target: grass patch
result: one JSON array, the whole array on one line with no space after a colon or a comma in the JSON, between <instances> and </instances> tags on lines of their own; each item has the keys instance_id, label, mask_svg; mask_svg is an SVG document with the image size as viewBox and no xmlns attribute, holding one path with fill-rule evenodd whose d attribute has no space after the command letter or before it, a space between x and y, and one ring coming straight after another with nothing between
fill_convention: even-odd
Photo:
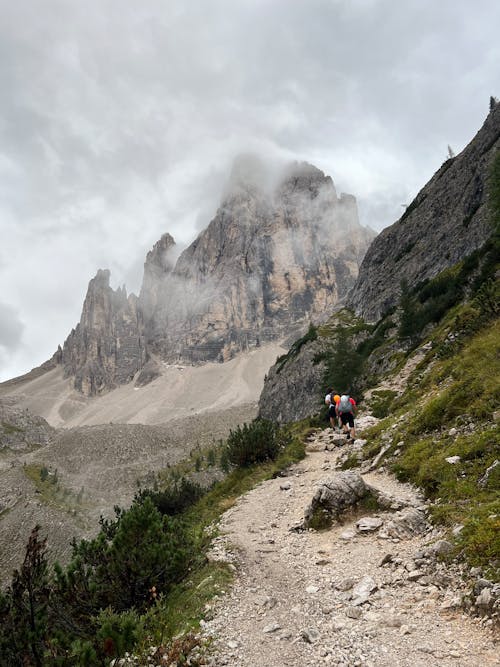
<instances>
[{"instance_id":1,"label":"grass patch","mask_svg":"<svg viewBox=\"0 0 500 667\"><path fill-rule=\"evenodd\" d=\"M314 510L312 515L308 521L307 526L309 528L320 531L329 529L333 523L333 516L327 509L317 506Z\"/></svg>"},{"instance_id":2,"label":"grass patch","mask_svg":"<svg viewBox=\"0 0 500 667\"><path fill-rule=\"evenodd\" d=\"M159 600L157 604L146 613L143 618L144 626L147 642L143 639L145 654L152 643L154 646L170 643L172 638L198 630L200 621L204 617L206 606L213 600L214 596L222 594L232 582L233 574L226 563L208 562L195 570L186 580L175 586L167 598Z\"/></svg>"},{"instance_id":3,"label":"grass patch","mask_svg":"<svg viewBox=\"0 0 500 667\"><path fill-rule=\"evenodd\" d=\"M23 471L26 476L34 485L40 499L48 505L62 511L72 514L72 516L77 516L85 505L83 487L77 494L62 485L57 471L52 471L43 464L30 464L23 466Z\"/></svg>"},{"instance_id":4,"label":"grass patch","mask_svg":"<svg viewBox=\"0 0 500 667\"><path fill-rule=\"evenodd\" d=\"M431 333L432 347L410 377L405 392L397 398L380 392L380 417L387 411L391 414L365 433L368 442L363 451L364 458L374 458L390 436L392 444L388 454L392 469L399 479L419 486L431 502L431 515L434 522L449 527L460 525L464 527L456 540L456 553L470 564L481 565L496 581L500 576L500 547L498 534L500 466L491 467L495 460L500 460L500 442L498 425L492 421L492 414L500 408L500 359L498 353L498 341L500 337L500 321L494 318L495 301L490 300L490 314L483 318L473 295L471 302L455 305ZM460 456L458 463L450 464L445 458ZM397 459L389 457L400 441ZM493 288L488 285L488 299ZM458 432L449 433L453 426Z\"/></svg>"},{"instance_id":5,"label":"grass patch","mask_svg":"<svg viewBox=\"0 0 500 667\"><path fill-rule=\"evenodd\" d=\"M372 393L372 397L370 401L370 405L372 413L374 416L380 419L387 417L391 410L392 405L397 394L397 392L390 390L377 390Z\"/></svg>"},{"instance_id":6,"label":"grass patch","mask_svg":"<svg viewBox=\"0 0 500 667\"><path fill-rule=\"evenodd\" d=\"M359 467L360 463L360 461L357 455L355 454L350 454L347 459L343 462L341 466L341 470L348 470L353 469Z\"/></svg>"}]
</instances>

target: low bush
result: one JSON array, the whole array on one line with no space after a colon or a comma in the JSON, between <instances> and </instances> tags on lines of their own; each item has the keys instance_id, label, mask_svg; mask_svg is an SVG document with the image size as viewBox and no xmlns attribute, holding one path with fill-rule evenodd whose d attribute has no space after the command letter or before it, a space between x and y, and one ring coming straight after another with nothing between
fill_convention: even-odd
<instances>
[{"instance_id":1,"label":"low bush","mask_svg":"<svg viewBox=\"0 0 500 667\"><path fill-rule=\"evenodd\" d=\"M203 487L182 476L180 480L174 480L167 488L160 490L145 489L138 492L133 501L140 504L144 502L146 498L150 499L161 514L173 516L181 513L194 504L205 492Z\"/></svg>"},{"instance_id":2,"label":"low bush","mask_svg":"<svg viewBox=\"0 0 500 667\"><path fill-rule=\"evenodd\" d=\"M383 419L389 415L394 400L397 395L397 392L390 390L379 390L373 392L370 404L372 414L379 419Z\"/></svg>"},{"instance_id":3,"label":"low bush","mask_svg":"<svg viewBox=\"0 0 500 667\"><path fill-rule=\"evenodd\" d=\"M227 459L232 465L240 467L247 467L259 462L276 459L284 444L282 435L277 425L272 422L265 420L258 419L250 424L244 424L241 428L239 425L235 431L231 430L227 442Z\"/></svg>"}]
</instances>

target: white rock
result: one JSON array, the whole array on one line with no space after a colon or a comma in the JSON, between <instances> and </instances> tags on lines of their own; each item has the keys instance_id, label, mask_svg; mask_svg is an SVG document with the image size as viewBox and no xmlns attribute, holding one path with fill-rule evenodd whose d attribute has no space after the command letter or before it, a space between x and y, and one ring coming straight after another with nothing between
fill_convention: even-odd
<instances>
[{"instance_id":1,"label":"white rock","mask_svg":"<svg viewBox=\"0 0 500 667\"><path fill-rule=\"evenodd\" d=\"M340 538L343 540L347 541L352 539L356 537L356 533L353 529L349 529L344 531L340 534Z\"/></svg>"},{"instance_id":2,"label":"white rock","mask_svg":"<svg viewBox=\"0 0 500 667\"><path fill-rule=\"evenodd\" d=\"M311 585L306 588L306 592L309 594L314 594L318 592L319 591L319 587L312 585Z\"/></svg>"},{"instance_id":3,"label":"white rock","mask_svg":"<svg viewBox=\"0 0 500 667\"><path fill-rule=\"evenodd\" d=\"M300 635L305 642L311 644L315 642L319 639L320 635L318 629L314 627L310 627L301 631Z\"/></svg>"},{"instance_id":4,"label":"white rock","mask_svg":"<svg viewBox=\"0 0 500 667\"><path fill-rule=\"evenodd\" d=\"M458 463L461 459L461 457L457 455L455 456L453 456L445 458L445 460L449 463L454 465L454 464Z\"/></svg>"},{"instance_id":5,"label":"white rock","mask_svg":"<svg viewBox=\"0 0 500 667\"><path fill-rule=\"evenodd\" d=\"M264 627L263 630L264 633L272 633L282 628L281 627L278 622L273 622Z\"/></svg>"},{"instance_id":6,"label":"white rock","mask_svg":"<svg viewBox=\"0 0 500 667\"><path fill-rule=\"evenodd\" d=\"M363 596L368 595L377 589L377 585L373 578L367 575L366 575L352 588L352 597L355 598Z\"/></svg>"},{"instance_id":7,"label":"white rock","mask_svg":"<svg viewBox=\"0 0 500 667\"><path fill-rule=\"evenodd\" d=\"M361 532L372 532L379 529L383 524L383 520L377 517L363 517L357 521L356 525L357 529Z\"/></svg>"}]
</instances>

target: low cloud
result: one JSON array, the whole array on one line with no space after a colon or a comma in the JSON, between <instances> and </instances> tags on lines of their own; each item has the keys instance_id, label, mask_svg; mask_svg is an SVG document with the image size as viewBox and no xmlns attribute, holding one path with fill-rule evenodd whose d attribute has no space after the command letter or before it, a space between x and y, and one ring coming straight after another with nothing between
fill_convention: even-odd
<instances>
[{"instance_id":1,"label":"low cloud","mask_svg":"<svg viewBox=\"0 0 500 667\"><path fill-rule=\"evenodd\" d=\"M0 345L7 351L14 351L18 349L22 342L22 337L25 326L21 320L18 311L13 307L7 304L0 302Z\"/></svg>"}]
</instances>

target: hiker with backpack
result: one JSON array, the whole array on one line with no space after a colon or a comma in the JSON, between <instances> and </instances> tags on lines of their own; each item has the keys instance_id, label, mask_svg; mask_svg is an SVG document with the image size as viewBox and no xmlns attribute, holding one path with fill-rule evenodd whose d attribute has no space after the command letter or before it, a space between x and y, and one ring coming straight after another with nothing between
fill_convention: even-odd
<instances>
[{"instance_id":1,"label":"hiker with backpack","mask_svg":"<svg viewBox=\"0 0 500 667\"><path fill-rule=\"evenodd\" d=\"M347 394L343 394L336 405L336 414L340 419L343 427L343 431L347 434L347 440L356 438L355 437L354 416L356 411L356 403L354 399Z\"/></svg>"},{"instance_id":2,"label":"hiker with backpack","mask_svg":"<svg viewBox=\"0 0 500 667\"><path fill-rule=\"evenodd\" d=\"M336 405L340 398L339 394L335 394L333 389L329 389L327 394L325 397L325 402L329 407L328 411L328 415L330 423L332 429L335 430L336 425L338 418L336 410ZM340 420L338 423L340 429Z\"/></svg>"}]
</instances>

